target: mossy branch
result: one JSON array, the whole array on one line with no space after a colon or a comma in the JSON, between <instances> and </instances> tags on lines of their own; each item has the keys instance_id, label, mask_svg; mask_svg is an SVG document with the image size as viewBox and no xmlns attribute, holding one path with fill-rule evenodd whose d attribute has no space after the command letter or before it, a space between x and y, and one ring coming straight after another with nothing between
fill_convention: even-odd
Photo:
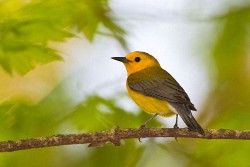
<instances>
[{"instance_id":1,"label":"mossy branch","mask_svg":"<svg viewBox=\"0 0 250 167\"><path fill-rule=\"evenodd\" d=\"M19 140L14 140L4 141L0 142L0 152L9 152L37 148L66 145L81 144L89 144L90 147L100 147L109 142L113 143L116 146L120 146L120 140L124 139L139 138L162 137L192 138L211 139L222 139L245 140L250 140L250 130L239 130L213 129L205 130L205 135L202 135L196 132L190 131L188 129L180 128L182 129L164 128L154 128L132 129L121 129L117 127L110 130L103 131L90 133L70 134L59 134L51 136L45 137L34 138Z\"/></svg>"}]
</instances>

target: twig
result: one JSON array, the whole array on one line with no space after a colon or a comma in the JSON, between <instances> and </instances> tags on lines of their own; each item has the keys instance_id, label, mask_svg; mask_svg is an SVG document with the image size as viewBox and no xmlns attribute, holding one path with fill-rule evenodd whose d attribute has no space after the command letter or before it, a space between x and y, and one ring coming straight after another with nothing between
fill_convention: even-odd
<instances>
[{"instance_id":1,"label":"twig","mask_svg":"<svg viewBox=\"0 0 250 167\"><path fill-rule=\"evenodd\" d=\"M109 142L113 143L116 146L120 146L120 140L123 139L139 138L158 137L167 137L190 138L213 139L219 139L250 140L250 130L234 130L218 129L220 130L213 129L205 130L205 135L202 135L196 132L190 131L188 129L160 128L154 128L132 129L119 129L119 127L110 130L98 132L91 133L69 134L59 134L51 136L45 137L34 138L19 140L12 140L0 142L0 152L10 152L14 151L30 149L64 145L81 144L85 144L89 143L89 147L100 147Z\"/></svg>"}]
</instances>

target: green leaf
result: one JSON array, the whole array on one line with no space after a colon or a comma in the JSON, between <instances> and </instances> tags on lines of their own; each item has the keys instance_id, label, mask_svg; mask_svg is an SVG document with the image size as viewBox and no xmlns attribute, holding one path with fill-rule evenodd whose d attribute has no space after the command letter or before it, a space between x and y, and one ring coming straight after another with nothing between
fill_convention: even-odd
<instances>
[{"instance_id":1,"label":"green leaf","mask_svg":"<svg viewBox=\"0 0 250 167\"><path fill-rule=\"evenodd\" d=\"M7 41L4 43L2 43L2 47L0 47L1 51L3 52L0 52L0 63L5 71L10 72L8 73L13 73L14 71L22 75L23 75L35 68L37 64L45 64L53 61L57 61L62 59L55 51L49 48L47 48L41 45L36 45L29 43L24 43L17 41ZM3 50L4 50L6 51L4 53Z\"/></svg>"},{"instance_id":2,"label":"green leaf","mask_svg":"<svg viewBox=\"0 0 250 167\"><path fill-rule=\"evenodd\" d=\"M58 60L61 60L60 55L52 48L47 44L51 41L55 41L64 42L66 38L70 38L74 37L75 30L84 34L89 41L93 41L94 37L97 33L100 24L103 24L122 45L126 45L124 38L125 31L113 22L113 19L109 16L110 10L108 6L108 1L99 0L93 1L86 0L76 1L70 1L66 0L58 1L53 1L41 0L27 3L21 2L18 3L20 7L15 10L8 7L0 7L2 10L0 13L0 64L4 70L10 74L14 72L23 75L33 69L40 64L44 64ZM14 4L14 0L10 0ZM3 6L7 4L4 2ZM36 56L40 56L37 59Z\"/></svg>"},{"instance_id":3,"label":"green leaf","mask_svg":"<svg viewBox=\"0 0 250 167\"><path fill-rule=\"evenodd\" d=\"M75 125L77 129L89 131L103 130L112 128L116 126L118 126L122 128L139 128L141 124L145 122L151 115L149 115L143 112L140 112L140 114L134 114L123 109L117 106L115 100L111 99L105 99L99 96L91 96L86 98L82 103L78 105L75 111L69 115L65 121L71 121ZM161 124L155 120L151 122L149 126L158 126Z\"/></svg>"}]
</instances>

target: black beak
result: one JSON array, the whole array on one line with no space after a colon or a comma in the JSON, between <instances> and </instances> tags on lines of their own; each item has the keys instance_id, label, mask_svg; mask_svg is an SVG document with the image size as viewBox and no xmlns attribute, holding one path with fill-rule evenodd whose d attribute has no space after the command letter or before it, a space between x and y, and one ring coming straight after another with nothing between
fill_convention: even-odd
<instances>
[{"instance_id":1,"label":"black beak","mask_svg":"<svg viewBox=\"0 0 250 167\"><path fill-rule=\"evenodd\" d=\"M121 62L126 63L131 62L127 59L125 58L127 57L110 57L113 59Z\"/></svg>"}]
</instances>

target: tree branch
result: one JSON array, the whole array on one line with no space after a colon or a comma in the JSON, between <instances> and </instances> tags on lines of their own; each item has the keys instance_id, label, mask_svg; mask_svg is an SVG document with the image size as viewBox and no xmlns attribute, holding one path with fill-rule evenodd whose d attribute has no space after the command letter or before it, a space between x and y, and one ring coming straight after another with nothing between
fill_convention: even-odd
<instances>
[{"instance_id":1,"label":"tree branch","mask_svg":"<svg viewBox=\"0 0 250 167\"><path fill-rule=\"evenodd\" d=\"M120 146L120 139L142 138L157 137L167 137L190 138L215 139L231 139L246 140L250 140L250 130L234 130L218 129L220 130L213 129L205 130L205 135L202 135L196 132L190 131L188 129L180 128L182 129L164 128L154 128L132 129L119 129L119 127L115 128L110 130L91 133L69 134L59 134L51 136L45 137L34 138L19 140L13 140L0 142L0 152L10 152L14 151L30 149L64 145L81 144L85 144L89 143L89 147L100 147L109 142L113 143L116 146Z\"/></svg>"}]
</instances>

